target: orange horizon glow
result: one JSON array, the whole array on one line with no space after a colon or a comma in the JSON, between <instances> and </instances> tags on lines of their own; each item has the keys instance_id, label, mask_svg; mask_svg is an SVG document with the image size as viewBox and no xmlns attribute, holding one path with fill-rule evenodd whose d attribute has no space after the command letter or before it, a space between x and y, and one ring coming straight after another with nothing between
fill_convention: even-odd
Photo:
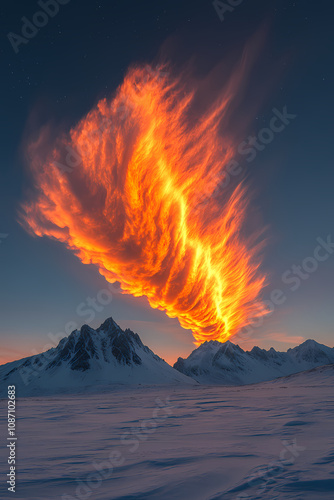
<instances>
[{"instance_id":1,"label":"orange horizon glow","mask_svg":"<svg viewBox=\"0 0 334 500\"><path fill-rule=\"evenodd\" d=\"M41 134L38 140L30 145L31 170L37 192L23 206L22 223L37 236L47 236L63 242L86 264L94 263L109 283L120 282L123 292L137 297L146 296L151 307L164 311L169 317L178 319L182 327L192 330L196 346L208 340L226 341L254 319L266 313L260 297L266 278L259 270L261 245L255 243L260 233L247 238L244 231L250 197L244 184L222 186L218 197L214 195L218 180L222 180L238 146L230 137L220 135L220 126L225 120L243 79L242 69L238 69L224 88L218 100L198 119L189 118L196 91L186 91L181 78L173 78L163 69L149 71L144 66L130 68L113 99L100 101L70 132L50 148ZM60 167L63 150L77 152L81 160L75 165L65 165L65 172Z\"/></svg>"}]
</instances>

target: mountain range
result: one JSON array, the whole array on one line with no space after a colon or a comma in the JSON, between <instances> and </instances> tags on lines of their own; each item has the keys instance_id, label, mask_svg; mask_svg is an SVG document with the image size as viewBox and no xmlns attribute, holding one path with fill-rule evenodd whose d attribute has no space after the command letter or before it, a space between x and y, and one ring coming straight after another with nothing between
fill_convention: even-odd
<instances>
[{"instance_id":1,"label":"mountain range","mask_svg":"<svg viewBox=\"0 0 334 500\"><path fill-rule=\"evenodd\" d=\"M58 346L40 354L32 356L0 366L1 398L8 385L16 385L19 396L28 395L51 394L71 392L81 392L119 385L148 384L196 384L195 380L186 376L173 368L143 344L138 334L128 329L124 331L116 324L112 318L108 318L100 327L95 330L87 325L83 325L80 330L74 330L69 336L64 338L59 342Z\"/></svg>"},{"instance_id":2,"label":"mountain range","mask_svg":"<svg viewBox=\"0 0 334 500\"><path fill-rule=\"evenodd\" d=\"M251 351L246 351L229 341L222 343L215 341L205 342L191 353L187 359L181 358L174 364L174 368L202 384L242 385L262 382L308 370L320 366L334 363L334 349L318 343L313 340L308 340L300 345L285 352L278 352L273 348L265 350L255 346Z\"/></svg>"},{"instance_id":3,"label":"mountain range","mask_svg":"<svg viewBox=\"0 0 334 500\"><path fill-rule=\"evenodd\" d=\"M334 363L334 349L310 340L286 352L278 352L272 348L267 351L256 346L250 351L246 351L229 341L222 343L215 341L206 342L192 352L187 359L179 358L173 368L143 344L138 334L128 329L122 330L112 318L108 318L96 331L88 325L83 325L80 330L74 330L69 336L62 339L57 346L45 352L0 366L0 397L5 397L8 385L15 385L19 396L97 391L115 389L119 386L142 385L206 384L233 385L243 385L266 381Z\"/></svg>"}]
</instances>

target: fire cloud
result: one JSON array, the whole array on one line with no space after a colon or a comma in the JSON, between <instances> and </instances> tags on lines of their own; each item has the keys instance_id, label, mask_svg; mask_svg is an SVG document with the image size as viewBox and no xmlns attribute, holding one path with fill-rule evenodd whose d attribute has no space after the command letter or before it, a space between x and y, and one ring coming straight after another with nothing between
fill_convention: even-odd
<instances>
[{"instance_id":1,"label":"fire cloud","mask_svg":"<svg viewBox=\"0 0 334 500\"><path fill-rule=\"evenodd\" d=\"M110 282L119 281L123 292L137 297L146 295L151 307L165 311L169 317L177 317L182 327L192 330L197 345L211 339L225 341L253 319L264 314L265 309L259 297L266 278L260 271L259 244L255 243L258 234L250 237L243 234L250 197L244 184L222 187L219 196L214 196L218 179L222 179L238 145L221 134L221 125L226 121L242 79L242 71L232 77L214 104L196 120L189 117L196 91L186 91L181 78L172 78L165 68L151 68L138 66L130 69L112 100L101 100L72 130L45 153L43 138L30 145L31 168L36 191L22 207L22 223L38 236L47 236L64 242L83 262L97 265L100 273ZM72 156L72 163L63 164L63 150Z\"/></svg>"}]
</instances>

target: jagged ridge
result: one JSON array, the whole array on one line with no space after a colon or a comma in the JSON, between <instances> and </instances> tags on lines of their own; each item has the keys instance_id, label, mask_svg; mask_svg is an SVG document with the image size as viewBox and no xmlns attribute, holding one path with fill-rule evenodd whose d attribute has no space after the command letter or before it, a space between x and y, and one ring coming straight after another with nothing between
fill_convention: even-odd
<instances>
[{"instance_id":1,"label":"jagged ridge","mask_svg":"<svg viewBox=\"0 0 334 500\"><path fill-rule=\"evenodd\" d=\"M62 339L57 346L43 353L4 365L0 369L0 379L9 384L14 384L21 387L21 394L48 392L52 393L63 392L71 388L92 387L97 385L124 384L150 384L187 383L194 384L194 381L173 368L143 344L138 334L127 328L124 332L112 318L108 318L100 327L95 330L87 325L83 325L80 330L75 330L67 337Z\"/></svg>"},{"instance_id":2,"label":"jagged ridge","mask_svg":"<svg viewBox=\"0 0 334 500\"><path fill-rule=\"evenodd\" d=\"M173 367L182 373L192 377L200 383L215 384L240 385L261 382L311 369L320 366L334 363L334 349L320 344L313 340L307 340L302 344L285 352L277 352L273 347L267 351L256 346L250 351L245 351L238 346L229 341L222 343L215 341L205 342L191 353L187 359L179 358Z\"/></svg>"}]
</instances>

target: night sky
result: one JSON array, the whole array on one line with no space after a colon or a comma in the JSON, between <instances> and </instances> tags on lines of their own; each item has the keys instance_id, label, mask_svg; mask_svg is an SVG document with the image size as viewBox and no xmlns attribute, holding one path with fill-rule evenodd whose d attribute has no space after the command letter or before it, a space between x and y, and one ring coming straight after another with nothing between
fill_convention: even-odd
<instances>
[{"instance_id":1,"label":"night sky","mask_svg":"<svg viewBox=\"0 0 334 500\"><path fill-rule=\"evenodd\" d=\"M16 53L7 35L11 32L21 36L24 15L29 20L41 9L36 1L3 2L1 7L2 117L1 197L0 240L1 278L0 284L2 363L41 351L51 343L48 333L65 337L65 325L72 321L74 330L85 322L96 328L110 315L123 327L129 327L139 333L144 343L169 362L174 362L178 356L187 356L194 348L191 332L182 329L176 319L170 319L162 312L151 309L146 300L114 293L112 302L88 314L87 298L95 299L107 283L94 266L83 265L62 243L29 235L18 222L18 210L31 180L24 155L25 136L48 122L67 128L74 125L101 98L110 97L122 80L130 63L156 61L160 53L167 53L175 67L180 69L190 61L198 75L204 75L223 60L233 61L256 33L261 32L264 40L256 58L256 64L245 93L245 99L256 111L247 128L246 138L269 126L274 109L295 116L265 147L259 148L253 161L247 162L246 155L238 159L255 194L253 202L261 216L261 224L267 227L267 243L263 268L271 277L263 295L267 300L275 289L280 299L272 315L237 342L245 349L257 345L284 350L310 338L333 347L334 275L334 249L323 244L319 251L319 241L327 242L334 233L333 219L334 211L333 135L334 41L332 23L334 8L330 2L245 0L219 17L211 1L173 1L164 2L134 1L120 2L71 0L59 6L59 11L26 43L19 44ZM308 271L296 268L304 263Z\"/></svg>"}]
</instances>

